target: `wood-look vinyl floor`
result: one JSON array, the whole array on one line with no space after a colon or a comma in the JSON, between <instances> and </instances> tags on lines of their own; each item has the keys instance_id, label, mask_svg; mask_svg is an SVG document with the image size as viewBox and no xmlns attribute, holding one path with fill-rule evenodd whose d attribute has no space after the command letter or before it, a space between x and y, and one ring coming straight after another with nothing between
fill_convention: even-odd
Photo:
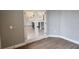
<instances>
[{"instance_id":1,"label":"wood-look vinyl floor","mask_svg":"<svg viewBox=\"0 0 79 59\"><path fill-rule=\"evenodd\" d=\"M30 43L24 46L23 46L16 49L79 49L79 45L76 44L68 41L60 38L49 37L35 42Z\"/></svg>"}]
</instances>

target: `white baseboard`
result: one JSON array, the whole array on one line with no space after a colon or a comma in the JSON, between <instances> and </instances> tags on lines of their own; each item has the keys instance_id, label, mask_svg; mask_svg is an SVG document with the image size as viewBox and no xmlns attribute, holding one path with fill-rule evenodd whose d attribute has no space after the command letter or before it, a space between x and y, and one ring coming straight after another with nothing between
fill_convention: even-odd
<instances>
[{"instance_id":1,"label":"white baseboard","mask_svg":"<svg viewBox=\"0 0 79 59\"><path fill-rule=\"evenodd\" d=\"M3 49L12 49L22 46L26 44L26 42L21 43L16 45L14 45Z\"/></svg>"},{"instance_id":2,"label":"white baseboard","mask_svg":"<svg viewBox=\"0 0 79 59\"><path fill-rule=\"evenodd\" d=\"M60 35L48 35L48 37L60 37Z\"/></svg>"},{"instance_id":3,"label":"white baseboard","mask_svg":"<svg viewBox=\"0 0 79 59\"><path fill-rule=\"evenodd\" d=\"M40 40L44 38L51 37L56 37L64 39L74 43L79 45L79 42L76 41L63 36L57 35L46 35L48 36L43 36L38 38L27 41L24 42L16 45L5 48L6 49L13 49L27 44L35 41Z\"/></svg>"},{"instance_id":4,"label":"white baseboard","mask_svg":"<svg viewBox=\"0 0 79 59\"><path fill-rule=\"evenodd\" d=\"M3 49L12 49L23 46L27 44L35 41L40 40L44 38L45 38L49 37L46 35L44 36L43 36L33 39L28 40L22 43L15 45L5 48Z\"/></svg>"},{"instance_id":5,"label":"white baseboard","mask_svg":"<svg viewBox=\"0 0 79 59\"><path fill-rule=\"evenodd\" d=\"M61 38L67 40L71 42L79 45L79 42L66 37L58 35L48 35L48 37L56 37Z\"/></svg>"}]
</instances>

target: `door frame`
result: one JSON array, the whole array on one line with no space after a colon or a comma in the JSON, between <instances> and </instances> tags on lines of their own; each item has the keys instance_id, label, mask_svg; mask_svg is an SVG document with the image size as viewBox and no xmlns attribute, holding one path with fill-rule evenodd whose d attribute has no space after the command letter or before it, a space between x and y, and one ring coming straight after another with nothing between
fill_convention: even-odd
<instances>
[{"instance_id":1,"label":"door frame","mask_svg":"<svg viewBox=\"0 0 79 59\"><path fill-rule=\"evenodd\" d=\"M44 14L44 34L43 35L47 35L47 11L46 10L40 10L40 11L44 11L46 13ZM23 10L24 21L25 21L25 12L30 10ZM24 35L25 41L28 40L27 37L25 37L25 36L27 36L27 34L26 35ZM25 22L24 22L24 28L25 28ZM25 34L25 30L24 30L24 34ZM33 11L33 10L32 10ZM37 11L37 10L36 10ZM39 10L38 10L39 11Z\"/></svg>"},{"instance_id":2,"label":"door frame","mask_svg":"<svg viewBox=\"0 0 79 59\"><path fill-rule=\"evenodd\" d=\"M45 18L44 23L44 35L47 35L47 11L45 9L45 13L44 20Z\"/></svg>"}]
</instances>

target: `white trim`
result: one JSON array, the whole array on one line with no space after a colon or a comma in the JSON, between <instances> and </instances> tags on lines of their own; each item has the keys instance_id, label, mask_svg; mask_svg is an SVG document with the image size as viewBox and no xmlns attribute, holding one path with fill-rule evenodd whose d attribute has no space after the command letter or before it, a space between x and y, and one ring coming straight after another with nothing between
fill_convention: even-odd
<instances>
[{"instance_id":1,"label":"white trim","mask_svg":"<svg viewBox=\"0 0 79 59\"><path fill-rule=\"evenodd\" d=\"M22 46L26 44L26 42L25 42L18 44L5 48L3 49L12 49Z\"/></svg>"},{"instance_id":2,"label":"white trim","mask_svg":"<svg viewBox=\"0 0 79 59\"><path fill-rule=\"evenodd\" d=\"M1 47L1 35L0 37L0 49Z\"/></svg>"},{"instance_id":3,"label":"white trim","mask_svg":"<svg viewBox=\"0 0 79 59\"><path fill-rule=\"evenodd\" d=\"M45 38L49 37L46 35L45 36L37 37L39 38L30 39L22 43L18 44L8 47L4 48L5 49L13 49L19 47L20 47L27 44L35 41L40 40L44 38Z\"/></svg>"},{"instance_id":4,"label":"white trim","mask_svg":"<svg viewBox=\"0 0 79 59\"><path fill-rule=\"evenodd\" d=\"M71 42L79 45L79 42L71 39L64 36L58 35L48 35L48 37L56 37L61 38L67 40Z\"/></svg>"},{"instance_id":5,"label":"white trim","mask_svg":"<svg viewBox=\"0 0 79 59\"><path fill-rule=\"evenodd\" d=\"M60 37L60 35L48 35L48 37Z\"/></svg>"},{"instance_id":6,"label":"white trim","mask_svg":"<svg viewBox=\"0 0 79 59\"><path fill-rule=\"evenodd\" d=\"M48 35L40 37L39 37L35 39L31 39L22 43L12 46L5 48L6 49L13 49L27 44L35 41L40 40L44 38L51 37L56 37L64 39L74 43L79 45L79 42L68 38L63 36L57 35Z\"/></svg>"}]
</instances>

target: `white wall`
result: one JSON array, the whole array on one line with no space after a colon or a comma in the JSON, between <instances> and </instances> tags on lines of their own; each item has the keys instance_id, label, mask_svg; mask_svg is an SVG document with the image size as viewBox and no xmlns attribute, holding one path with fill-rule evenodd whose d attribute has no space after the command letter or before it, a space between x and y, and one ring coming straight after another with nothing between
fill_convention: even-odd
<instances>
[{"instance_id":1,"label":"white wall","mask_svg":"<svg viewBox=\"0 0 79 59\"><path fill-rule=\"evenodd\" d=\"M55 10L51 11L53 10L49 11L51 10L47 11L47 14L48 18L47 19L48 25L47 29L48 27L48 34L51 35L59 35L64 36L73 40L78 41L79 41L79 10L69 10L65 11L67 10L62 11L64 10L58 11L60 10L54 11Z\"/></svg>"},{"instance_id":2,"label":"white wall","mask_svg":"<svg viewBox=\"0 0 79 59\"><path fill-rule=\"evenodd\" d=\"M61 28L60 26L61 31L61 35L69 38L74 40L79 41L79 10L74 10L76 11L73 10L71 11L62 11L62 15L60 16L62 16L61 21Z\"/></svg>"},{"instance_id":3,"label":"white wall","mask_svg":"<svg viewBox=\"0 0 79 59\"><path fill-rule=\"evenodd\" d=\"M53 10L55 11L49 10L47 12L47 30L48 34L52 35L56 35L60 34L60 25L61 15L61 11L57 11Z\"/></svg>"}]
</instances>

